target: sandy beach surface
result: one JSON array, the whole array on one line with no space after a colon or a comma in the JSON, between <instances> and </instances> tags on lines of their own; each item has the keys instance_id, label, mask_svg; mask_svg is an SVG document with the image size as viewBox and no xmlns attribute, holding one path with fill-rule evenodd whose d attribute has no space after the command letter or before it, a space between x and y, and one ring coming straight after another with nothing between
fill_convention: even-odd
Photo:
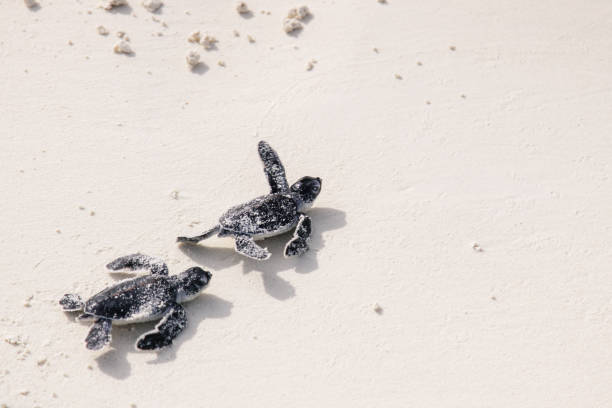
<instances>
[{"instance_id":1,"label":"sandy beach surface","mask_svg":"<svg viewBox=\"0 0 612 408\"><path fill-rule=\"evenodd\" d=\"M261 0L246 2L252 13L238 14L235 3L222 1L169 0L154 14L135 1L107 12L90 0L41 0L30 9L20 0L0 0L0 227L0 407L538 407L606 407L612 402L612 232L610 211L612 204L612 4L608 1L503 1L311 0L301 3ZM162 257L175 274L197 264L213 272L212 282L202 295L186 305L189 325L171 347L159 353L138 353L133 343L155 324L114 327L111 347L95 353L83 347L89 326L60 311L57 301L64 293L76 292L86 297L129 275L109 275L104 266L116 257L137 252ZM215 238L195 247L176 246L175 236L198 234L214 224L223 210L269 191L255 147L263 138L280 153L291 183L306 174L323 178L323 190L310 213L314 230L310 252L297 259L282 258L287 235L264 241L274 256L260 264L234 253L232 240ZM311 11L301 30L286 34L282 26L289 9L306 4ZM196 30L217 40L208 49L187 39ZM201 57L192 70L185 60L191 50Z\"/></svg>"}]
</instances>

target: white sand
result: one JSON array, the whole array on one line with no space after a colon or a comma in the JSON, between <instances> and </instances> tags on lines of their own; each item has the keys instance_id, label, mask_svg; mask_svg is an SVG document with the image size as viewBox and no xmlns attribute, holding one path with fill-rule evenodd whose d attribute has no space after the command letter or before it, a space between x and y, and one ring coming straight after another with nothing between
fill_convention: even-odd
<instances>
[{"instance_id":1,"label":"white sand","mask_svg":"<svg viewBox=\"0 0 612 408\"><path fill-rule=\"evenodd\" d=\"M313 17L296 37L282 32L282 21L292 4L267 0L248 2L254 16L241 18L232 2L167 2L157 20L135 2L107 13L90 2L43 1L35 11L16 1L0 1L3 25L0 35L0 146L1 190L0 402L12 407L353 407L606 407L612 400L612 260L611 195L612 121L612 34L609 2L468 0L463 2L359 1L307 1ZM110 259L138 251L166 259L173 274L199 264L215 274L205 294L186 306L190 325L172 348L158 355L133 351L134 341L152 325L114 328L112 349L92 354L82 345L89 326L72 321L58 309L57 301L66 291L89 295L115 281L103 268ZM311 213L314 230L311 252L300 259L283 260L281 252L286 237L265 243L274 255L267 263L254 263L234 254L230 240L212 239L186 254L174 244L175 235L202 233L229 206L266 192L267 187L255 149L258 139L266 139L279 151L292 181L305 174L323 177L323 191ZM213 32L220 42L198 74L185 68L186 39L195 29ZM115 37L97 34L97 25L128 32L136 54L130 58L112 53ZM309 73L304 66L313 56L320 62ZM247 32L258 40L249 45Z\"/></svg>"}]
</instances>

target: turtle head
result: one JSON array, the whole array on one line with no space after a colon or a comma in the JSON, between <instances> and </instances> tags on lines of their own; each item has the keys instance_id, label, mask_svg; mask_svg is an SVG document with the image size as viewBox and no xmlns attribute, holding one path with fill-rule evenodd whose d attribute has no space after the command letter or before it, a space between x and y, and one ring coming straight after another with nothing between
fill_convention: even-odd
<instances>
[{"instance_id":1,"label":"turtle head","mask_svg":"<svg viewBox=\"0 0 612 408\"><path fill-rule=\"evenodd\" d=\"M301 204L299 210L306 209L310 207L321 191L322 181L319 177L311 177L307 176L301 178L290 187L291 192L295 193L299 196L301 200Z\"/></svg>"},{"instance_id":2,"label":"turtle head","mask_svg":"<svg viewBox=\"0 0 612 408\"><path fill-rule=\"evenodd\" d=\"M177 302L183 302L191 300L197 296L201 290L203 290L208 284L213 275L210 272L206 271L199 267L192 267L177 275Z\"/></svg>"}]
</instances>

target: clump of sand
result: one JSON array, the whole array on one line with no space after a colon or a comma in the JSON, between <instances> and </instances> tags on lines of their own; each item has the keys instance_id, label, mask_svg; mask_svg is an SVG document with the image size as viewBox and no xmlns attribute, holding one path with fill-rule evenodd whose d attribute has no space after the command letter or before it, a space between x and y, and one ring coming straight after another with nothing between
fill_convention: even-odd
<instances>
[{"instance_id":1,"label":"clump of sand","mask_svg":"<svg viewBox=\"0 0 612 408\"><path fill-rule=\"evenodd\" d=\"M113 8L122 6L126 6L128 5L127 0L104 0L100 6L100 7L108 11L112 10Z\"/></svg>"},{"instance_id":2,"label":"clump of sand","mask_svg":"<svg viewBox=\"0 0 612 408\"><path fill-rule=\"evenodd\" d=\"M200 42L203 47L207 50L211 50L211 49L215 48L215 45L218 41L215 37L210 35L207 35L203 38L202 38Z\"/></svg>"},{"instance_id":3,"label":"clump of sand","mask_svg":"<svg viewBox=\"0 0 612 408\"><path fill-rule=\"evenodd\" d=\"M283 28L286 33L290 33L299 30L301 30L303 27L302 23L296 19L292 18L288 18L284 20L283 24Z\"/></svg>"},{"instance_id":4,"label":"clump of sand","mask_svg":"<svg viewBox=\"0 0 612 408\"><path fill-rule=\"evenodd\" d=\"M239 2L236 7L236 9L239 14L243 14L243 15L251 13L246 3L244 2Z\"/></svg>"},{"instance_id":5,"label":"clump of sand","mask_svg":"<svg viewBox=\"0 0 612 408\"><path fill-rule=\"evenodd\" d=\"M200 55L198 52L194 51L190 51L187 55L186 57L186 61L189 67L192 69L199 65L200 63ZM173 191L170 196L174 199L178 199L178 193L177 191Z\"/></svg>"},{"instance_id":6,"label":"clump of sand","mask_svg":"<svg viewBox=\"0 0 612 408\"><path fill-rule=\"evenodd\" d=\"M288 13L287 18L294 18L298 20L303 20L309 16L311 15L310 11L307 6L302 6L302 7L290 9Z\"/></svg>"},{"instance_id":7,"label":"clump of sand","mask_svg":"<svg viewBox=\"0 0 612 408\"><path fill-rule=\"evenodd\" d=\"M302 29L303 27L302 21L311 15L311 13L307 6L300 6L302 7L290 9L283 23L283 28L286 33L290 33Z\"/></svg>"},{"instance_id":8,"label":"clump of sand","mask_svg":"<svg viewBox=\"0 0 612 408\"><path fill-rule=\"evenodd\" d=\"M195 31L190 34L188 38L187 37L188 42L201 44L206 50L210 50L215 48L215 44L219 41L215 37L211 35L207 35L203 36L200 31Z\"/></svg>"},{"instance_id":9,"label":"clump of sand","mask_svg":"<svg viewBox=\"0 0 612 408\"><path fill-rule=\"evenodd\" d=\"M191 33L187 40L189 41L187 42L198 43L201 41L201 35L200 31L195 31Z\"/></svg>"}]
</instances>

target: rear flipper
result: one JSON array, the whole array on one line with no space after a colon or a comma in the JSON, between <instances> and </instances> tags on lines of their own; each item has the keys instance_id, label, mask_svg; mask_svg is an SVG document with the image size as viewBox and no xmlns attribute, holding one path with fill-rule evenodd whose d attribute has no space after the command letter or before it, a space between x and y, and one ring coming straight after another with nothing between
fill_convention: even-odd
<instances>
[{"instance_id":1,"label":"rear flipper","mask_svg":"<svg viewBox=\"0 0 612 408\"><path fill-rule=\"evenodd\" d=\"M85 340L87 348L91 350L98 350L102 348L106 345L110 343L111 339L111 334L112 324L110 319L98 318L95 323L90 330L90 331Z\"/></svg>"},{"instance_id":2,"label":"rear flipper","mask_svg":"<svg viewBox=\"0 0 612 408\"><path fill-rule=\"evenodd\" d=\"M216 234L220 231L220 226L218 225L198 236L191 237L187 237L181 236L182 237L177 237L177 242L180 243L197 243L212 236Z\"/></svg>"},{"instance_id":3,"label":"rear flipper","mask_svg":"<svg viewBox=\"0 0 612 408\"><path fill-rule=\"evenodd\" d=\"M312 232L311 224L311 220L306 214L301 214L296 228L293 236L291 240L286 244L285 249L285 257L298 256L302 255L309 250L308 245L310 241L311 232Z\"/></svg>"},{"instance_id":4,"label":"rear flipper","mask_svg":"<svg viewBox=\"0 0 612 408\"><path fill-rule=\"evenodd\" d=\"M259 246L254 242L253 238L245 235L235 236L235 250L243 255L256 260L266 260L270 258L271 254L268 250Z\"/></svg>"},{"instance_id":5,"label":"rear flipper","mask_svg":"<svg viewBox=\"0 0 612 408\"><path fill-rule=\"evenodd\" d=\"M141 254L133 254L118 258L108 264L107 263L107 268L114 271L122 269L129 269L134 270L146 268L150 270L151 274L164 275L168 275L168 266L160 259Z\"/></svg>"},{"instance_id":6,"label":"rear flipper","mask_svg":"<svg viewBox=\"0 0 612 408\"><path fill-rule=\"evenodd\" d=\"M60 299L59 303L62 307L64 311L78 311L82 310L84 306L84 302L83 302L81 297L77 294L66 294Z\"/></svg>"},{"instance_id":7,"label":"rear flipper","mask_svg":"<svg viewBox=\"0 0 612 408\"><path fill-rule=\"evenodd\" d=\"M156 350L171 345L173 340L182 332L185 327L187 322L185 309L180 304L174 304L166 313L160 322L156 326L154 330L144 334L137 340L136 347L141 350Z\"/></svg>"}]
</instances>

